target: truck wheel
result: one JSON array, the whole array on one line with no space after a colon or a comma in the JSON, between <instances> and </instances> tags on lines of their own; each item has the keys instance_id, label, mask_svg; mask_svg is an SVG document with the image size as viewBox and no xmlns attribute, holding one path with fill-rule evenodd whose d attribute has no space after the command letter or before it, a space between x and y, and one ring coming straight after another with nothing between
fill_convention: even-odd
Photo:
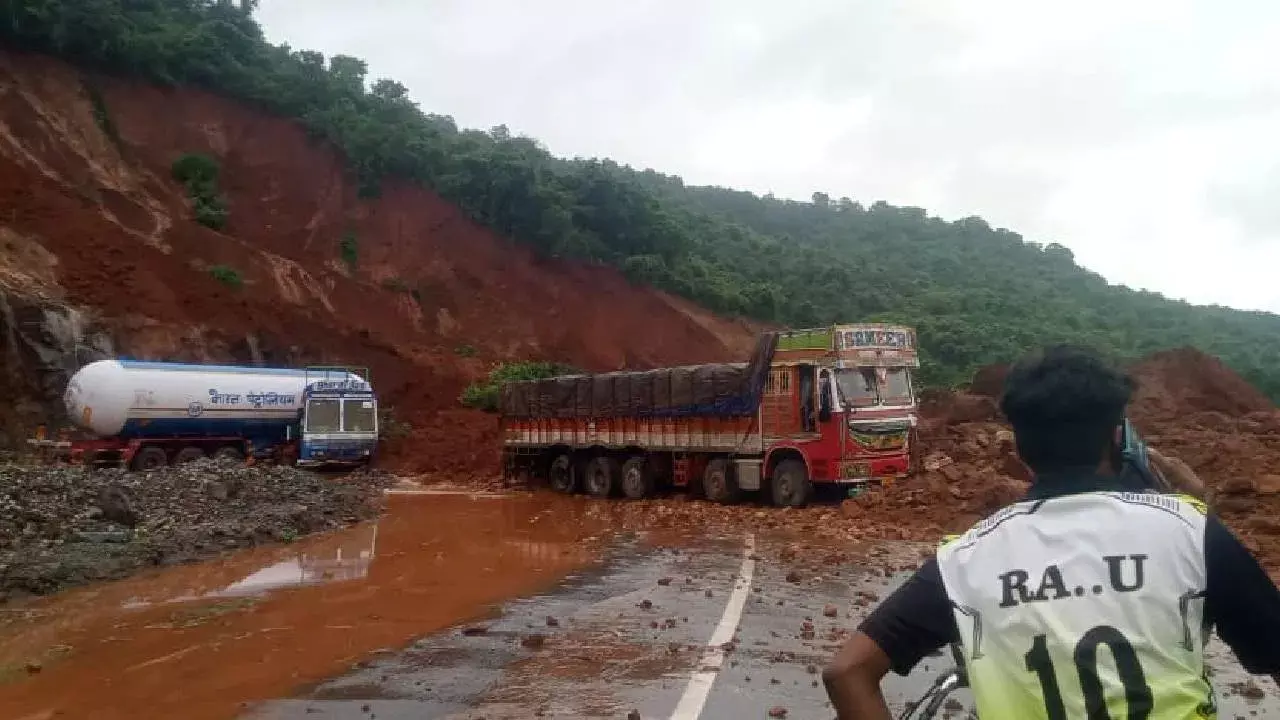
<instances>
[{"instance_id":1,"label":"truck wheel","mask_svg":"<svg viewBox=\"0 0 1280 720\"><path fill-rule=\"evenodd\" d=\"M242 451L238 448L230 446L225 446L215 451L212 456L214 460L223 461L243 461L244 455Z\"/></svg>"},{"instance_id":2,"label":"truck wheel","mask_svg":"<svg viewBox=\"0 0 1280 720\"><path fill-rule=\"evenodd\" d=\"M575 489L575 480L573 472L571 459L568 454L561 454L553 460L548 470L548 483L553 490L567 494L572 494Z\"/></svg>"},{"instance_id":3,"label":"truck wheel","mask_svg":"<svg viewBox=\"0 0 1280 720\"><path fill-rule=\"evenodd\" d=\"M653 471L646 457L638 455L630 458L623 464L621 473L622 477L621 484L623 495L629 499L642 499L653 495L656 485Z\"/></svg>"},{"instance_id":4,"label":"truck wheel","mask_svg":"<svg viewBox=\"0 0 1280 720\"><path fill-rule=\"evenodd\" d=\"M158 447L151 446L140 449L133 459L132 464L133 469L141 471L152 471L165 467L168 463L167 455L163 449Z\"/></svg>"},{"instance_id":5,"label":"truck wheel","mask_svg":"<svg viewBox=\"0 0 1280 720\"><path fill-rule=\"evenodd\" d=\"M813 492L813 487L807 473L805 465L802 461L792 459L780 462L775 468L771 482L772 498L775 505L783 507L804 507L809 501Z\"/></svg>"},{"instance_id":6,"label":"truck wheel","mask_svg":"<svg viewBox=\"0 0 1280 720\"><path fill-rule=\"evenodd\" d=\"M705 470L702 481L703 493L708 500L723 504L730 504L736 502L740 497L741 493L736 481L731 474L728 461L722 458L717 458L709 461Z\"/></svg>"},{"instance_id":7,"label":"truck wheel","mask_svg":"<svg viewBox=\"0 0 1280 720\"><path fill-rule=\"evenodd\" d=\"M187 447L180 450L175 456L172 464L177 465L186 463L203 458L205 454L203 450L197 447Z\"/></svg>"},{"instance_id":8,"label":"truck wheel","mask_svg":"<svg viewBox=\"0 0 1280 720\"><path fill-rule=\"evenodd\" d=\"M613 495L618 485L619 474L619 464L615 458L605 455L601 455L592 459L587 467L584 488L591 495L603 498Z\"/></svg>"}]
</instances>

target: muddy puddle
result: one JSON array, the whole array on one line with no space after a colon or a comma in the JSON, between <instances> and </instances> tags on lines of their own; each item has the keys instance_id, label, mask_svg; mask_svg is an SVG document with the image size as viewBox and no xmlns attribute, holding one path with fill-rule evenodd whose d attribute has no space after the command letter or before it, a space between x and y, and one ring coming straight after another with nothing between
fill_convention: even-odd
<instances>
[{"instance_id":1,"label":"muddy puddle","mask_svg":"<svg viewBox=\"0 0 1280 720\"><path fill-rule=\"evenodd\" d=\"M385 518L338 533L305 539L289 545L234 554L214 562L170 569L0 609L0 718L87 717L100 718L181 717L191 720L234 717L253 701L285 695L295 687L340 674L374 651L401 647L413 639L480 616L503 599L539 592L596 561L610 534L608 518L578 499L536 495L500 497L457 494L390 495Z\"/></svg>"}]
</instances>

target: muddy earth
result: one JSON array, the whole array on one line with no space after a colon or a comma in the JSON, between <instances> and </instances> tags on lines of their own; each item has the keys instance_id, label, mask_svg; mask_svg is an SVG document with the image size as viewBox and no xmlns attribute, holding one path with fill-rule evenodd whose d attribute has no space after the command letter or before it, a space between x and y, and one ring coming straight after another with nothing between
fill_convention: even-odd
<instances>
[{"instance_id":1,"label":"muddy earth","mask_svg":"<svg viewBox=\"0 0 1280 720\"><path fill-rule=\"evenodd\" d=\"M917 565L930 546L908 542L814 540L761 523L747 531L650 523L629 505L540 493L464 493L428 490L391 495L383 518L281 547L251 548L210 563L166 568L118 582L12 605L0 622L0 717L28 720L63 717L293 720L297 718L515 720L534 718L831 718L817 673L865 614ZM1210 659L1223 718L1280 713L1272 684L1245 676L1218 644ZM896 712L921 695L950 658L928 657L910 677L888 679L889 702ZM944 717L966 718L972 699L960 691ZM761 508L764 521L791 518L800 513Z\"/></svg>"},{"instance_id":2,"label":"muddy earth","mask_svg":"<svg viewBox=\"0 0 1280 720\"><path fill-rule=\"evenodd\" d=\"M382 489L390 485L391 476L377 471L330 477L287 467L250 467L205 460L146 473L64 467L0 466L0 602L33 594L45 594L86 582L120 578L149 567L186 563L210 558L228 550L270 543L286 543L311 533L339 528L376 516L382 506Z\"/></svg>"}]
</instances>

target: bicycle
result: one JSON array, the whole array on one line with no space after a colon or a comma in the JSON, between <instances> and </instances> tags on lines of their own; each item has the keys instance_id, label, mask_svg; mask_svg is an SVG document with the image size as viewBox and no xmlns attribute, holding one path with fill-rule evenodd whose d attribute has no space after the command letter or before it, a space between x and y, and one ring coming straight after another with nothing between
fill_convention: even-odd
<instances>
[{"instance_id":1,"label":"bicycle","mask_svg":"<svg viewBox=\"0 0 1280 720\"><path fill-rule=\"evenodd\" d=\"M930 688L916 703L909 705L899 716L898 720L928 720L935 718L950 694L959 688L968 687L968 679L960 649L957 645L952 645L951 650L955 666L939 675Z\"/></svg>"}]
</instances>

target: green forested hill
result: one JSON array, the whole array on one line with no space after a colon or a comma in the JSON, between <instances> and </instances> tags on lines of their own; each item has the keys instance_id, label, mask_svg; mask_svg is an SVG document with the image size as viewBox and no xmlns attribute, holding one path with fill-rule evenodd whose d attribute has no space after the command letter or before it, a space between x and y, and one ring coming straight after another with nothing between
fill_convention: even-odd
<instances>
[{"instance_id":1,"label":"green forested hill","mask_svg":"<svg viewBox=\"0 0 1280 720\"><path fill-rule=\"evenodd\" d=\"M816 193L812 202L783 201L725 189L686 187L678 178L622 167L610 161L554 158L530 138L514 137L502 126L486 132L459 129L450 117L420 112L400 83L382 78L370 84L363 60L270 45L253 18L253 0L0 0L0 32L7 47L57 54L88 69L213 90L296 119L343 150L365 194L377 194L380 180L390 174L423 183L457 204L477 220L548 255L603 261L620 267L633 278L686 296L716 310L797 325L843 320L892 319L918 327L928 382L952 384L963 380L975 365L1009 359L1031 344L1068 339L1093 343L1127 356L1189 344L1216 354L1274 398L1280 397L1280 316L1193 306L1107 284L1101 277L1075 265L1070 251L1058 245L1039 246L975 218L951 222L929 217L924 210L877 203L869 207Z\"/></svg>"}]
</instances>

